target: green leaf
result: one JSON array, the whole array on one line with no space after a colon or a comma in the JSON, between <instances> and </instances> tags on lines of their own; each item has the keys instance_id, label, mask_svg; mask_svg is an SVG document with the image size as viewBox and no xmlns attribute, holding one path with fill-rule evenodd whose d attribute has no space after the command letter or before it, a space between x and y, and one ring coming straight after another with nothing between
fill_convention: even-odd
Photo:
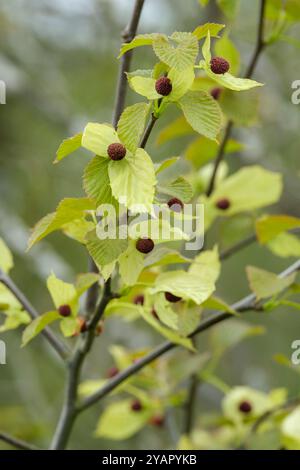
<instances>
[{"instance_id":1,"label":"green leaf","mask_svg":"<svg viewBox=\"0 0 300 470\"><path fill-rule=\"evenodd\" d=\"M162 130L159 134L157 140L157 145L161 145L174 139L177 138L194 134L194 130L187 122L184 116L181 116L169 124L164 128Z\"/></svg>"},{"instance_id":2,"label":"green leaf","mask_svg":"<svg viewBox=\"0 0 300 470\"><path fill-rule=\"evenodd\" d=\"M100 278L99 274L90 272L91 273L86 273L78 275L77 280L76 278L75 288L78 296L80 296L88 290L91 286L100 281Z\"/></svg>"},{"instance_id":3,"label":"green leaf","mask_svg":"<svg viewBox=\"0 0 300 470\"><path fill-rule=\"evenodd\" d=\"M205 308L211 310L220 311L228 313L235 315L237 315L237 312L230 307L225 301L214 296L213 296L206 300L203 304L203 308Z\"/></svg>"},{"instance_id":4,"label":"green leaf","mask_svg":"<svg viewBox=\"0 0 300 470\"><path fill-rule=\"evenodd\" d=\"M219 147L217 143L205 137L201 136L191 142L185 151L185 155L188 160L192 162L194 167L198 169L205 165L216 157ZM244 148L243 144L233 139L229 139L226 145L225 150L225 154L230 154L234 153L239 152Z\"/></svg>"},{"instance_id":5,"label":"green leaf","mask_svg":"<svg viewBox=\"0 0 300 470\"><path fill-rule=\"evenodd\" d=\"M300 240L295 235L287 233L281 233L275 238L268 242L267 246L277 256L285 258L290 257L300 257Z\"/></svg>"},{"instance_id":6,"label":"green leaf","mask_svg":"<svg viewBox=\"0 0 300 470\"><path fill-rule=\"evenodd\" d=\"M170 303L165 298L164 293L160 293L155 296L154 303L154 309L161 322L165 325L174 330L178 330L178 326L179 316L173 309Z\"/></svg>"},{"instance_id":7,"label":"green leaf","mask_svg":"<svg viewBox=\"0 0 300 470\"><path fill-rule=\"evenodd\" d=\"M206 63L210 63L211 59L211 50L210 52L211 46L211 38L210 33L208 30L207 36L202 47L202 54Z\"/></svg>"},{"instance_id":8,"label":"green leaf","mask_svg":"<svg viewBox=\"0 0 300 470\"><path fill-rule=\"evenodd\" d=\"M282 441L282 445L289 450L300 450L300 425L299 427L300 419L300 406L298 406L285 418L281 425Z\"/></svg>"},{"instance_id":9,"label":"green leaf","mask_svg":"<svg viewBox=\"0 0 300 470\"><path fill-rule=\"evenodd\" d=\"M62 230L64 234L70 238L75 240L82 244L86 244L86 236L88 232L92 231L95 227L95 223L90 221L88 221L84 218L83 217L75 220L64 225L63 224Z\"/></svg>"},{"instance_id":10,"label":"green leaf","mask_svg":"<svg viewBox=\"0 0 300 470\"><path fill-rule=\"evenodd\" d=\"M215 46L215 52L216 56L222 57L226 57L226 59L230 64L230 69L232 74L234 75L238 73L240 69L240 54L238 50L235 46L233 42L229 39L228 34L224 34L220 40L216 41Z\"/></svg>"},{"instance_id":11,"label":"green leaf","mask_svg":"<svg viewBox=\"0 0 300 470\"><path fill-rule=\"evenodd\" d=\"M180 334L186 337L195 331L200 322L201 316L201 312L198 307L191 307L187 305L183 305L178 314L178 330Z\"/></svg>"},{"instance_id":12,"label":"green leaf","mask_svg":"<svg viewBox=\"0 0 300 470\"><path fill-rule=\"evenodd\" d=\"M219 37L219 32L226 26L223 24L211 23L207 23L197 27L193 32L193 34L198 38L196 39L200 40L207 37L209 31L211 37Z\"/></svg>"},{"instance_id":13,"label":"green leaf","mask_svg":"<svg viewBox=\"0 0 300 470\"><path fill-rule=\"evenodd\" d=\"M4 322L0 327L0 333L15 329L22 325L26 324L25 325L29 323L31 319L27 312L24 311L17 308L10 308L5 310L5 317L6 317Z\"/></svg>"},{"instance_id":14,"label":"green leaf","mask_svg":"<svg viewBox=\"0 0 300 470\"><path fill-rule=\"evenodd\" d=\"M215 289L215 286L210 282L205 282L201 283L199 278L196 275L182 271L172 271L159 274L151 291L152 293L165 292L170 292L176 296L180 297L185 300L191 300L198 304L202 303L209 298Z\"/></svg>"},{"instance_id":15,"label":"green leaf","mask_svg":"<svg viewBox=\"0 0 300 470\"><path fill-rule=\"evenodd\" d=\"M230 216L245 211L249 211L270 205L278 201L282 192L282 176L278 173L271 172L257 165L242 168L234 174L223 181L218 185L210 199L210 203L214 206L218 200L225 198L229 199L231 204L228 210L224 211L217 210L219 214L225 216Z\"/></svg>"},{"instance_id":16,"label":"green leaf","mask_svg":"<svg viewBox=\"0 0 300 470\"><path fill-rule=\"evenodd\" d=\"M177 69L181 71L194 65L198 52L198 41L196 36L191 33L174 32L169 39L162 37L155 39L153 43L153 48L155 53L160 60L169 66Z\"/></svg>"},{"instance_id":17,"label":"green leaf","mask_svg":"<svg viewBox=\"0 0 300 470\"><path fill-rule=\"evenodd\" d=\"M163 186L158 185L158 191L164 194L170 195L174 197L176 197L183 201L184 203L188 203L191 199L193 195L193 190L189 182L182 177L178 177L177 179L169 183L164 183Z\"/></svg>"},{"instance_id":18,"label":"green leaf","mask_svg":"<svg viewBox=\"0 0 300 470\"><path fill-rule=\"evenodd\" d=\"M210 67L207 63L204 68L208 77L212 79L224 87L234 91L245 91L249 90L253 88L264 86L265 85L254 80L234 77L233 75L228 72L224 74L220 75L221 74L214 74L210 69Z\"/></svg>"},{"instance_id":19,"label":"green leaf","mask_svg":"<svg viewBox=\"0 0 300 470\"><path fill-rule=\"evenodd\" d=\"M211 346L214 355L221 357L227 352L238 345L238 344L247 339L256 336L260 336L266 333L264 327L253 325L240 320L234 318L230 320L230 323L224 323L221 325L217 325L211 332L210 338Z\"/></svg>"},{"instance_id":20,"label":"green leaf","mask_svg":"<svg viewBox=\"0 0 300 470\"><path fill-rule=\"evenodd\" d=\"M57 278L53 272L47 279L47 287L49 291L55 306L57 309L63 305L71 305L73 315L76 313L77 293L75 288L73 284L67 283Z\"/></svg>"},{"instance_id":21,"label":"green leaf","mask_svg":"<svg viewBox=\"0 0 300 470\"><path fill-rule=\"evenodd\" d=\"M180 345L194 352L194 348L191 340L187 338L180 336L177 332L173 331L166 327L165 327L153 316L151 312L141 307L141 314L145 321L153 327L157 331L163 336L173 343Z\"/></svg>"},{"instance_id":22,"label":"green leaf","mask_svg":"<svg viewBox=\"0 0 300 470\"><path fill-rule=\"evenodd\" d=\"M155 88L156 79L155 81L155 79L151 77L137 76L136 75L132 76L132 74L127 74L129 84L132 89L137 93L145 97L149 100L155 100L161 98L161 95L158 94Z\"/></svg>"},{"instance_id":23,"label":"green leaf","mask_svg":"<svg viewBox=\"0 0 300 470\"><path fill-rule=\"evenodd\" d=\"M250 287L252 291L256 296L258 300L266 298L271 297L280 293L289 287L295 280L297 273L293 273L285 278L280 278L275 274L249 265L246 269L248 279Z\"/></svg>"},{"instance_id":24,"label":"green leaf","mask_svg":"<svg viewBox=\"0 0 300 470\"><path fill-rule=\"evenodd\" d=\"M87 198L66 198L60 202L55 212L47 215L38 222L33 229L33 230L28 242L28 250L36 243L51 233L62 228L66 224L82 217L86 211L95 210L95 203Z\"/></svg>"},{"instance_id":25,"label":"green leaf","mask_svg":"<svg viewBox=\"0 0 300 470\"><path fill-rule=\"evenodd\" d=\"M123 160L115 162L111 161L109 165L109 175L111 183L112 192L115 198L121 203L123 202L128 209L134 209L136 205L142 206L141 211L143 212L151 210L154 197L155 183L156 185L155 171L153 163L150 157L144 150L139 148L134 155L128 155Z\"/></svg>"},{"instance_id":26,"label":"green leaf","mask_svg":"<svg viewBox=\"0 0 300 470\"><path fill-rule=\"evenodd\" d=\"M208 285L212 285L212 289L216 282L219 277L221 269L221 264L219 260L218 250L216 248L213 250L205 251L200 253L193 261L189 269L189 273L197 277L199 284Z\"/></svg>"},{"instance_id":27,"label":"green leaf","mask_svg":"<svg viewBox=\"0 0 300 470\"><path fill-rule=\"evenodd\" d=\"M97 207L103 204L113 204L115 207L117 203L112 194L112 193L108 171L110 160L107 158L99 156L95 156L90 162L85 169L83 177L83 186L86 193L91 199L95 201Z\"/></svg>"},{"instance_id":28,"label":"green leaf","mask_svg":"<svg viewBox=\"0 0 300 470\"><path fill-rule=\"evenodd\" d=\"M76 332L78 328L78 326L77 317L69 317L67 318L63 318L61 322L60 323L60 328L62 332L65 337L69 337L73 336Z\"/></svg>"},{"instance_id":29,"label":"green leaf","mask_svg":"<svg viewBox=\"0 0 300 470\"><path fill-rule=\"evenodd\" d=\"M135 152L137 148L144 130L147 117L151 106L147 103L138 103L134 105L127 107L123 112L118 123L118 134L120 138L125 145L130 151Z\"/></svg>"},{"instance_id":30,"label":"green leaf","mask_svg":"<svg viewBox=\"0 0 300 470\"><path fill-rule=\"evenodd\" d=\"M138 412L132 411L131 406L132 400L128 399L113 403L107 406L100 418L95 433L96 437L106 438L113 440L123 440L129 438L141 430L147 423L151 417L152 411L150 407L144 407Z\"/></svg>"},{"instance_id":31,"label":"green leaf","mask_svg":"<svg viewBox=\"0 0 300 470\"><path fill-rule=\"evenodd\" d=\"M195 78L194 67L190 67L180 71L175 68L171 68L168 74L168 78L171 80L172 86L172 90L170 94L165 99L165 101L177 102L191 87L193 83Z\"/></svg>"},{"instance_id":32,"label":"green leaf","mask_svg":"<svg viewBox=\"0 0 300 470\"><path fill-rule=\"evenodd\" d=\"M131 42L127 43L123 43L118 58L119 58L126 53L126 52L135 48L143 46L152 45L154 40L157 39L162 38L166 38L166 36L162 34L156 33L150 33L152 34L147 34L137 35Z\"/></svg>"},{"instance_id":33,"label":"green leaf","mask_svg":"<svg viewBox=\"0 0 300 470\"><path fill-rule=\"evenodd\" d=\"M56 153L56 158L54 162L55 163L57 163L81 147L82 133L79 133L67 139L63 140L63 141L60 145Z\"/></svg>"},{"instance_id":34,"label":"green leaf","mask_svg":"<svg viewBox=\"0 0 300 470\"><path fill-rule=\"evenodd\" d=\"M157 164L156 164L155 168L157 169L155 171L156 175L157 175L167 169L174 164L181 158L179 157L173 157L168 159L167 159Z\"/></svg>"},{"instance_id":35,"label":"green leaf","mask_svg":"<svg viewBox=\"0 0 300 470\"><path fill-rule=\"evenodd\" d=\"M128 245L128 241L123 239L116 239L108 238L103 240L97 237L96 232L92 232L89 236L87 242L87 248L91 256L95 260L96 264L103 268L107 265L117 260L122 253L126 250Z\"/></svg>"},{"instance_id":36,"label":"green leaf","mask_svg":"<svg viewBox=\"0 0 300 470\"><path fill-rule=\"evenodd\" d=\"M120 275L125 285L130 286L134 285L137 281L144 267L144 255L137 250L135 244L136 246L136 240L131 240L126 251L120 255L119 260L119 269Z\"/></svg>"},{"instance_id":37,"label":"green leaf","mask_svg":"<svg viewBox=\"0 0 300 470\"><path fill-rule=\"evenodd\" d=\"M251 403L252 407L251 413L251 417L259 417L270 409L274 406L270 397L266 394L257 390L245 386L241 386L232 388L223 400L222 405L225 417L231 421L238 423L250 418L239 410L239 404L244 401Z\"/></svg>"},{"instance_id":38,"label":"green leaf","mask_svg":"<svg viewBox=\"0 0 300 470\"><path fill-rule=\"evenodd\" d=\"M100 156L104 157L108 157L107 149L110 144L115 143L120 143L117 133L111 125L107 124L92 123L88 123L85 128L83 133L81 146L88 150Z\"/></svg>"},{"instance_id":39,"label":"green leaf","mask_svg":"<svg viewBox=\"0 0 300 470\"><path fill-rule=\"evenodd\" d=\"M206 92L196 91L198 92L189 92L180 99L179 104L187 121L195 131L203 135L212 140L216 140L221 129L222 121L222 112L217 102Z\"/></svg>"},{"instance_id":40,"label":"green leaf","mask_svg":"<svg viewBox=\"0 0 300 470\"><path fill-rule=\"evenodd\" d=\"M174 264L185 264L190 263L190 260L182 255L178 252L170 249L163 246L157 246L145 259L145 266L160 266Z\"/></svg>"},{"instance_id":41,"label":"green leaf","mask_svg":"<svg viewBox=\"0 0 300 470\"><path fill-rule=\"evenodd\" d=\"M135 320L141 317L141 305L136 305L132 303L126 302L121 299L114 299L110 301L105 310L105 317L112 315L117 315L121 317L126 321L130 322Z\"/></svg>"},{"instance_id":42,"label":"green leaf","mask_svg":"<svg viewBox=\"0 0 300 470\"><path fill-rule=\"evenodd\" d=\"M284 232L295 229L300 227L300 219L292 216L284 215L266 215L256 221L256 232L258 239L261 244L265 244L276 237L278 235Z\"/></svg>"},{"instance_id":43,"label":"green leaf","mask_svg":"<svg viewBox=\"0 0 300 470\"><path fill-rule=\"evenodd\" d=\"M22 337L22 348L26 345L35 337L48 325L61 318L57 311L50 311L38 317L31 322L24 331Z\"/></svg>"},{"instance_id":44,"label":"green leaf","mask_svg":"<svg viewBox=\"0 0 300 470\"><path fill-rule=\"evenodd\" d=\"M13 257L11 252L2 238L0 238L0 269L7 273L12 269L14 265L13 261Z\"/></svg>"}]
</instances>

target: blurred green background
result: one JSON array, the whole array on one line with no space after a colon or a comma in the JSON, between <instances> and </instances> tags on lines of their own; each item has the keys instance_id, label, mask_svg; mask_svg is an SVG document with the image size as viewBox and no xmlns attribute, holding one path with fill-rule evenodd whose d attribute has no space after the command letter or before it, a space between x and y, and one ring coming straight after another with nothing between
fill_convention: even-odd
<instances>
[{"instance_id":1,"label":"blurred green background","mask_svg":"<svg viewBox=\"0 0 300 470\"><path fill-rule=\"evenodd\" d=\"M54 234L26 255L25 250L30 227L45 214L52 211L64 196L82 196L81 177L83 168L87 162L87 154L82 152L56 166L52 165L57 147L63 139L81 130L88 119L108 123L111 119L118 67L117 58L121 31L130 15L132 0L0 0L0 78L7 84L7 105L0 105L0 234L15 254L15 267L11 274L41 313L51 305L44 281L52 270L60 277L72 282L76 274L87 269L87 254L81 246L59 234ZM299 50L286 43L280 43L266 51L257 68L255 78L266 83L260 102L261 123L252 128L235 130L236 135L248 146L243 154L228 158L232 169L245 164L257 163L284 174L285 192L277 212L300 216L299 167L299 139L300 107L291 104L291 83L300 78ZM7 345L7 366L0 366L0 428L46 447L55 427L62 400L64 370L55 355L41 339L37 339L28 348L20 349L20 330L0 335ZM300 338L300 318L296 312L282 309L270 315L252 314L247 318L268 327L267 335L249 340L224 358L219 374L230 385L245 384L267 390L279 386L287 386L292 394L299 392L299 377L294 373L275 364L272 358L275 353L282 352L290 356L292 341ZM209 8L201 9L197 0L146 0L139 31L144 32L156 31L170 33L175 30L191 30L208 20L230 22L224 18L213 2ZM113 342L129 347L144 347L160 341L145 324L125 325L118 319L107 323L104 335L96 342L88 367L84 370L85 377L98 378L112 364L107 345ZM79 417L69 447L82 449L133 448L162 448L175 445L168 429L157 432L147 428L135 438L121 443L94 439L91 435L104 402ZM229 302L249 292L244 269L247 263L275 271L283 270L290 260L277 258L265 249L253 246L224 264L218 293ZM242 0L238 19L231 26L232 36L242 55L245 67L254 47L259 1ZM158 148L155 144L158 128L154 133L148 148L149 153L157 160L180 154L184 148L184 139ZM220 394L206 385L199 390L199 410L219 407ZM133 68L151 68L155 58L148 48L142 48L134 54ZM129 91L128 102L138 101L138 97ZM205 337L199 343L200 349L205 349ZM296 38L300 30L295 27L292 33ZM172 120L172 110L167 118Z\"/></svg>"}]
</instances>

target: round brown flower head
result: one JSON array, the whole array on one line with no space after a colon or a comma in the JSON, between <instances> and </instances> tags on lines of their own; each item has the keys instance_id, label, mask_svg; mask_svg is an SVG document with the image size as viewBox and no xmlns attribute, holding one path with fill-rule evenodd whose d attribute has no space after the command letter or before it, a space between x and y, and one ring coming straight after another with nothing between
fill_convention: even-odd
<instances>
[{"instance_id":1,"label":"round brown flower head","mask_svg":"<svg viewBox=\"0 0 300 470\"><path fill-rule=\"evenodd\" d=\"M153 250L154 246L154 243L152 239L146 238L140 238L136 243L136 249L140 252L144 254L148 254L149 253Z\"/></svg>"},{"instance_id":2,"label":"round brown flower head","mask_svg":"<svg viewBox=\"0 0 300 470\"><path fill-rule=\"evenodd\" d=\"M163 96L168 96L172 91L172 85L171 80L167 77L161 77L156 81L155 86L155 88L158 94L162 95Z\"/></svg>"},{"instance_id":3,"label":"round brown flower head","mask_svg":"<svg viewBox=\"0 0 300 470\"><path fill-rule=\"evenodd\" d=\"M221 57L213 57L210 63L212 73L219 74L219 75L224 74L228 72L230 68L230 66L229 62L225 59Z\"/></svg>"},{"instance_id":4,"label":"round brown flower head","mask_svg":"<svg viewBox=\"0 0 300 470\"><path fill-rule=\"evenodd\" d=\"M120 143L113 143L109 145L107 149L108 156L109 156L111 160L116 161L122 160L126 155L126 149L124 145Z\"/></svg>"}]
</instances>

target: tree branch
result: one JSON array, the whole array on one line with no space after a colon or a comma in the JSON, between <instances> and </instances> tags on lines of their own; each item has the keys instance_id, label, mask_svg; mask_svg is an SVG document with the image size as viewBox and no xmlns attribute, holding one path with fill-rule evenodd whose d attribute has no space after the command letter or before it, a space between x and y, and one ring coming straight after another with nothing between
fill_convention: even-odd
<instances>
[{"instance_id":1,"label":"tree branch","mask_svg":"<svg viewBox=\"0 0 300 470\"><path fill-rule=\"evenodd\" d=\"M2 432L0 432L0 440L18 449L23 450L39 450L37 447L20 439L14 437L6 433Z\"/></svg>"},{"instance_id":2,"label":"tree branch","mask_svg":"<svg viewBox=\"0 0 300 470\"><path fill-rule=\"evenodd\" d=\"M122 371L110 380L100 389L82 401L78 408L78 411L83 411L96 403L107 395L118 386L126 380L149 364L169 351L179 346L170 342L165 342L159 346L147 355ZM201 322L197 329L188 337L192 338L209 329L215 325L233 317L232 314L225 312L215 312L208 318ZM256 297L253 293L233 304L231 308L238 312L245 312L253 309L256 301ZM294 272L300 270L300 259L278 275L282 278L286 277Z\"/></svg>"},{"instance_id":3,"label":"tree branch","mask_svg":"<svg viewBox=\"0 0 300 470\"><path fill-rule=\"evenodd\" d=\"M145 132L140 143L139 147L144 149L145 148L151 133L156 122L158 118L155 117L153 113L145 130Z\"/></svg>"},{"instance_id":4,"label":"tree branch","mask_svg":"<svg viewBox=\"0 0 300 470\"><path fill-rule=\"evenodd\" d=\"M259 22L256 46L252 58L245 74L245 78L251 78L259 59L262 52L265 46L264 37L264 25L266 5L266 0L261 0L259 18ZM219 167L224 158L226 146L231 135L233 129L234 123L230 120L226 126L224 135L216 158L214 167L212 175L207 189L206 194L209 197L212 193L214 189L217 175Z\"/></svg>"},{"instance_id":5,"label":"tree branch","mask_svg":"<svg viewBox=\"0 0 300 470\"><path fill-rule=\"evenodd\" d=\"M39 317L39 314L24 294L16 285L11 278L7 274L0 270L0 282L7 287L10 291L20 303L24 309L29 314L32 319ZM42 334L48 341L62 359L66 359L70 353L69 348L63 343L59 340L49 327L46 327L42 332Z\"/></svg>"},{"instance_id":6,"label":"tree branch","mask_svg":"<svg viewBox=\"0 0 300 470\"><path fill-rule=\"evenodd\" d=\"M95 336L95 329L104 312L109 301L113 298L113 294L111 290L111 279L105 282L103 295L98 308L96 305L99 291L94 288L90 289L87 295L86 304L89 309L95 312L87 326L87 332L80 337L73 356L69 363L69 367L66 394L65 399L59 420L51 445L50 449L55 450L64 449L67 444L76 418L78 413L76 406L78 385L82 366L86 356L89 352L92 346ZM122 58L117 89L115 109L112 121L115 128L117 127L117 123L124 108L127 88L127 81L126 72L129 72L132 56L132 51L128 51ZM136 34L142 10L145 0L136 0L131 19L123 34L123 38L125 42L130 42ZM95 272L96 266L91 258L90 263L91 270Z\"/></svg>"}]
</instances>

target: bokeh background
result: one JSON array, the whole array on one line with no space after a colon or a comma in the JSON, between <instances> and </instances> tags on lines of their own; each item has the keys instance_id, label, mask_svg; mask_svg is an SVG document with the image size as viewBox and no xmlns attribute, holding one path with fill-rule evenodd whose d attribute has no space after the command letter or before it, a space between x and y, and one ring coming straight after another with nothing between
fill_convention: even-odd
<instances>
[{"instance_id":1,"label":"bokeh background","mask_svg":"<svg viewBox=\"0 0 300 470\"><path fill-rule=\"evenodd\" d=\"M24 253L30 227L45 214L52 211L64 196L82 196L81 176L88 157L84 152L58 165L52 165L57 147L63 139L81 130L88 119L108 123L111 119L118 67L117 58L121 32L130 14L133 0L0 0L0 79L7 83L7 104L0 107L0 234L14 252L15 264L12 275L41 313L52 305L44 283L52 269L59 277L72 282L76 274L87 270L87 257L84 248L60 234L53 234L29 253ZM291 103L291 83L300 77L299 50L289 43L279 43L267 50L260 62L254 77L267 84L260 96L260 123L252 128L236 130L236 136L247 145L244 154L231 156L228 162L232 168L256 162L266 167L283 173L285 182L284 196L276 211L300 216L299 167L299 141L300 107ZM0 428L46 447L57 421L62 400L64 369L43 339L37 339L28 348L20 349L20 330L0 335L7 345L7 366L0 366ZM300 317L296 312L283 309L270 315L249 314L248 320L267 326L267 335L251 339L225 356L220 368L220 376L230 385L245 384L267 390L273 387L287 386L291 395L299 392L299 375L274 363L272 356L280 351L290 356L292 340L300 339ZM146 0L139 31L144 32L156 31L170 33L175 30L191 30L208 20L231 22L224 18L212 0L210 8L201 9L197 0ZM91 436L100 412L106 401L79 417L69 446L80 449L135 448L162 448L174 445L168 429L157 432L149 428L127 442L113 443ZM112 363L107 346L112 342L129 347L145 347L160 341L142 322L131 326L115 320L106 325L105 334L96 344L85 372L86 377L99 378ZM247 263L275 271L283 269L290 260L277 258L262 248L252 246L224 264L221 280L218 286L219 294L230 303L249 292L244 269ZM231 26L231 35L241 52L244 65L248 62L254 46L259 0L242 0L239 16ZM158 128L150 142L149 153L157 160L180 154L185 146L184 139L159 147L155 144ZM219 407L220 393L204 385L199 391L198 400L199 410ZM134 54L133 68L151 68L155 57L144 47ZM128 103L138 99L129 91ZM295 27L291 33L296 39L300 29ZM205 348L205 337L199 343L200 350Z\"/></svg>"}]
</instances>

